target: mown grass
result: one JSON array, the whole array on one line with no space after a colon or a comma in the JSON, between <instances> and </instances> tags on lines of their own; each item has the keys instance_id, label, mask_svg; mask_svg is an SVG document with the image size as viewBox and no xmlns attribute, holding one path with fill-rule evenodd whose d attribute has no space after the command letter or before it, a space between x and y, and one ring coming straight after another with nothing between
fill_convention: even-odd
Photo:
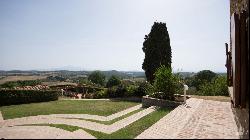
<instances>
[{"instance_id":1,"label":"mown grass","mask_svg":"<svg viewBox=\"0 0 250 140\"><path fill-rule=\"evenodd\" d=\"M136 110L122 116L109 121L103 121L88 119L81 119L79 120L84 120L94 122L100 123L101 124L110 125L118 121L130 116L139 112L143 110L143 108L139 108L141 109Z\"/></svg>"},{"instance_id":2,"label":"mown grass","mask_svg":"<svg viewBox=\"0 0 250 140\"><path fill-rule=\"evenodd\" d=\"M61 124L37 124L40 125L44 125L59 128L72 132L79 129L82 129L99 139L130 139L134 138L140 134L145 130L151 126L159 120L164 116L168 114L171 110L169 109L157 109L157 110L145 116L131 124L111 134L108 134L96 131L91 130L84 128L79 128L81 127L67 125Z\"/></svg>"},{"instance_id":3,"label":"mown grass","mask_svg":"<svg viewBox=\"0 0 250 140\"><path fill-rule=\"evenodd\" d=\"M29 116L43 115L56 114L88 114L106 116L113 114L126 109L133 106L140 104L135 102L119 101L95 101L73 100L59 100L57 101L46 102L40 103L34 103L17 105L5 106L0 107L0 112L1 110L4 119L10 119Z\"/></svg>"}]
</instances>

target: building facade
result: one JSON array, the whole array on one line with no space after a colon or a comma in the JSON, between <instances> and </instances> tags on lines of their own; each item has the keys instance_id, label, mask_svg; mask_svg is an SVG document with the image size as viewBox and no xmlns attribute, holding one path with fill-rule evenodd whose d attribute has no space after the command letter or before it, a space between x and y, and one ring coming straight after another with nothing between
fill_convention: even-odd
<instances>
[{"instance_id":1,"label":"building facade","mask_svg":"<svg viewBox=\"0 0 250 140\"><path fill-rule=\"evenodd\" d=\"M236 122L241 136L241 138L245 138L249 139L249 86L250 88L249 79L249 71L250 73L249 66L249 27L249 0L230 0L230 42L229 46L226 42L226 59L227 75L229 90L231 98L232 106L235 117Z\"/></svg>"}]
</instances>

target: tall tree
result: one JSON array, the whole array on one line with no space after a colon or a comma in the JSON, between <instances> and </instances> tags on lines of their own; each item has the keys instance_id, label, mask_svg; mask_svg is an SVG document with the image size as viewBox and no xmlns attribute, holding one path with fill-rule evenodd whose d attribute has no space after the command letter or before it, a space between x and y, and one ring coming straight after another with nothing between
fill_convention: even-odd
<instances>
[{"instance_id":1,"label":"tall tree","mask_svg":"<svg viewBox=\"0 0 250 140\"><path fill-rule=\"evenodd\" d=\"M154 22L154 25L153 25L149 34L145 36L142 49L145 54L145 58L143 63L142 66L143 70L145 70L145 74L147 79L150 83L153 83L154 79L154 74L157 68L158 68L162 65L164 65L169 68L171 68L171 66L172 60L171 62L172 55L171 51L170 40L166 25L166 23L158 22Z\"/></svg>"}]
</instances>

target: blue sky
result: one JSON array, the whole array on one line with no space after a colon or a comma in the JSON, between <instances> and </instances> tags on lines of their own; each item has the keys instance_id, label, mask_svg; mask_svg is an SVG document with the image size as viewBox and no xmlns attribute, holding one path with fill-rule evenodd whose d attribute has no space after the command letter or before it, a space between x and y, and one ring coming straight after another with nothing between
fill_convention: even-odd
<instances>
[{"instance_id":1,"label":"blue sky","mask_svg":"<svg viewBox=\"0 0 250 140\"><path fill-rule=\"evenodd\" d=\"M172 50L172 66L175 71L192 71L196 72L204 69L208 69L218 72L225 72L225 42L229 43L230 16L229 13L229 0L0 0L0 69L4 70L19 69L23 70L40 69L47 69L65 67L75 67L84 70L130 70L143 71L141 67L143 62L144 56L142 49L144 36L150 32L151 27L155 21L165 22L169 32Z\"/></svg>"}]
</instances>

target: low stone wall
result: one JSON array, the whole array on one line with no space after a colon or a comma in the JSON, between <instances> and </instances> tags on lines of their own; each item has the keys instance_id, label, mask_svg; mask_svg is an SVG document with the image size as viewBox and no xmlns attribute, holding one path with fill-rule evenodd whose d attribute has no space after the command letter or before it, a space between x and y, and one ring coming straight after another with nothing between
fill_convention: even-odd
<instances>
[{"instance_id":1,"label":"low stone wall","mask_svg":"<svg viewBox=\"0 0 250 140\"><path fill-rule=\"evenodd\" d=\"M120 98L110 98L111 102L113 99L114 101L118 100L121 101L125 101L138 102L142 102L142 98L138 97L124 97Z\"/></svg>"},{"instance_id":2,"label":"low stone wall","mask_svg":"<svg viewBox=\"0 0 250 140\"><path fill-rule=\"evenodd\" d=\"M158 106L160 107L167 108L174 108L182 104L182 102L178 102L167 100L160 99L148 97L149 96L143 96L142 101L142 107Z\"/></svg>"}]
</instances>

